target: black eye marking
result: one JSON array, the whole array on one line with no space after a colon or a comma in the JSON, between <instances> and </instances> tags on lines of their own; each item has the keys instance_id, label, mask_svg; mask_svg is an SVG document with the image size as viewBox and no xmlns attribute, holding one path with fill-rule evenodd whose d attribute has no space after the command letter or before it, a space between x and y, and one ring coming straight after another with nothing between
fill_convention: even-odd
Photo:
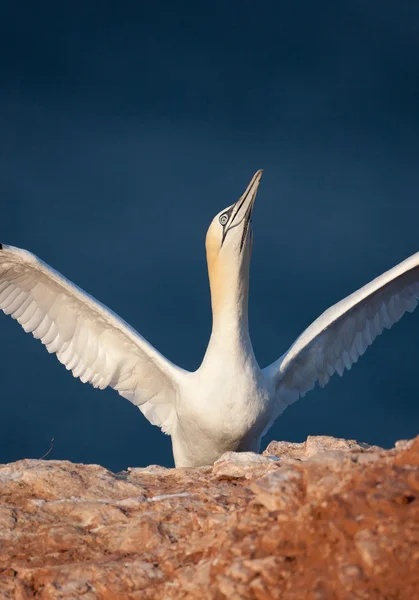
<instances>
[{"instance_id":1,"label":"black eye marking","mask_svg":"<svg viewBox=\"0 0 419 600\"><path fill-rule=\"evenodd\" d=\"M223 227L227 224L229 217L227 213L223 213L219 218L219 222Z\"/></svg>"},{"instance_id":2,"label":"black eye marking","mask_svg":"<svg viewBox=\"0 0 419 600\"><path fill-rule=\"evenodd\" d=\"M231 225L232 224L228 225L231 215L235 205L231 206L228 210L221 214L219 218L219 222L222 226L223 228L221 246L222 246L224 242Z\"/></svg>"}]
</instances>

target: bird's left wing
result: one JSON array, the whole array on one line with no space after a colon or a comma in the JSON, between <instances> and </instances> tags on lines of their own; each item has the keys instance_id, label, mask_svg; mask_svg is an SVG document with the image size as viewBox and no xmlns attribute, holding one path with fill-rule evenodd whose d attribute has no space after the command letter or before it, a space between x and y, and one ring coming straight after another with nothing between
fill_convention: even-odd
<instances>
[{"instance_id":1,"label":"bird's left wing","mask_svg":"<svg viewBox=\"0 0 419 600\"><path fill-rule=\"evenodd\" d=\"M171 363L133 329L109 309L83 291L30 252L10 246L0 245L0 308L19 322L26 332L32 332L34 337L40 339L50 353L56 353L57 357L74 376L101 389L109 386L118 391L121 395L137 405L150 422L161 427L165 433L170 433L176 416L175 405L179 383L186 372Z\"/></svg>"},{"instance_id":2,"label":"bird's left wing","mask_svg":"<svg viewBox=\"0 0 419 600\"><path fill-rule=\"evenodd\" d=\"M265 375L275 387L277 403L271 423L290 404L296 401L315 386L317 381L322 388L336 371L341 376L346 368L348 371L384 328L388 329L402 317L405 312L411 312L416 308L419 297L419 253L416 253L333 306L328 309L303 332L285 354L269 366L264 369Z\"/></svg>"}]
</instances>

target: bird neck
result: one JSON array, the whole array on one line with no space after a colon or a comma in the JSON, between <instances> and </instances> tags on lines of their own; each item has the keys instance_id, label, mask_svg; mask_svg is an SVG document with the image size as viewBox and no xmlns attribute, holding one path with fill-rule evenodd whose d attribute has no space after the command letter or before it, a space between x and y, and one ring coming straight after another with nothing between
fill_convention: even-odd
<instances>
[{"instance_id":1,"label":"bird neck","mask_svg":"<svg viewBox=\"0 0 419 600\"><path fill-rule=\"evenodd\" d=\"M229 354L229 356L252 353L248 325L249 264L245 260L239 269L234 269L224 263L212 265L209 269L209 275L211 295L212 315L213 320L211 337L208 350L211 355L213 349L218 355Z\"/></svg>"}]
</instances>

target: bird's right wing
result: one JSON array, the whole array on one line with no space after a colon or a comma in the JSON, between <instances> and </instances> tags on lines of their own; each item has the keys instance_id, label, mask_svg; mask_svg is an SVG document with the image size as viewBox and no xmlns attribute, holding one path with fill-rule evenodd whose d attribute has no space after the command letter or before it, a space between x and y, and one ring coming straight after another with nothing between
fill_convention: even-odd
<instances>
[{"instance_id":1,"label":"bird's right wing","mask_svg":"<svg viewBox=\"0 0 419 600\"><path fill-rule=\"evenodd\" d=\"M322 388L336 371L341 376L345 369L350 369L367 348L382 331L389 328L401 318L405 312L411 312L416 308L419 298L419 253L416 253L333 306L328 309L303 332L285 354L269 366L264 369L265 376L274 386L276 394L276 405L271 423L288 406L313 388L317 382Z\"/></svg>"},{"instance_id":2,"label":"bird's right wing","mask_svg":"<svg viewBox=\"0 0 419 600\"><path fill-rule=\"evenodd\" d=\"M0 245L0 308L19 322L26 332L30 332L44 344L50 353L56 353L57 357L74 376L101 389L111 386L121 395L137 405L150 422L161 427L166 434L171 432L176 416L175 406L179 383L186 372L172 364L132 328L109 309L83 291L34 255L24 250L10 246Z\"/></svg>"}]
</instances>

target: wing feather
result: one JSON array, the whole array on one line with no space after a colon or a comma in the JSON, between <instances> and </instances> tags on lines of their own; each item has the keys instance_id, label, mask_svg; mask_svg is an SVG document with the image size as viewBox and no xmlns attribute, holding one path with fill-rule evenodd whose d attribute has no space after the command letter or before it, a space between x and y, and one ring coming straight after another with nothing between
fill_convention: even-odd
<instances>
[{"instance_id":1,"label":"wing feather","mask_svg":"<svg viewBox=\"0 0 419 600\"><path fill-rule=\"evenodd\" d=\"M115 314L35 256L24 250L4 245L0 248L0 309L18 321L26 332L30 332L45 345L49 353L56 353L58 360L76 377L101 389L110 386L139 407L142 412L152 423L161 427L166 433L170 433L176 417L175 404L179 382L185 372L168 361L134 330Z\"/></svg>"},{"instance_id":2,"label":"wing feather","mask_svg":"<svg viewBox=\"0 0 419 600\"><path fill-rule=\"evenodd\" d=\"M411 312L416 308L419 298L419 253L416 253L333 306L328 309L303 332L285 354L263 370L275 386L277 403L275 415L271 423L288 406L313 388L317 382L322 388L334 373L341 375L353 365L384 329L388 329L407 312Z\"/></svg>"}]
</instances>

